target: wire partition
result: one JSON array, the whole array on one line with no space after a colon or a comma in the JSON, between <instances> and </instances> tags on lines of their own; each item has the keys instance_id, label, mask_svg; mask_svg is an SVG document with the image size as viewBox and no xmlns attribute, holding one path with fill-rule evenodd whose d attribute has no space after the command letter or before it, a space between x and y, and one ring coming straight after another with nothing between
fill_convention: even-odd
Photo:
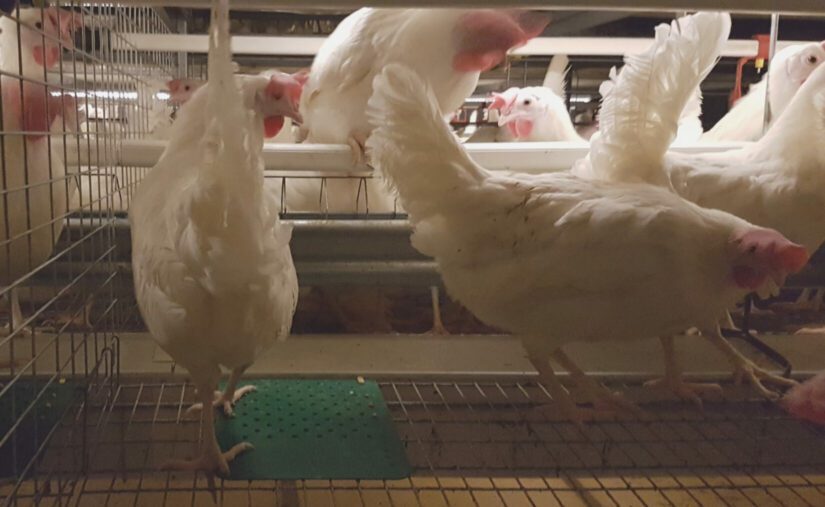
<instances>
[{"instance_id":1,"label":"wire partition","mask_svg":"<svg viewBox=\"0 0 825 507\"><path fill-rule=\"evenodd\" d=\"M727 384L722 398L707 402L703 412L686 403L667 401L636 382L607 381L609 386L642 403L645 415L621 418L597 418L580 428L566 419L541 383L487 379L455 381L424 379L379 382L413 471L411 478L398 480L219 481L218 499L223 505L388 506L582 506L586 505L693 506L771 505L820 506L825 496L825 446L822 430L792 419L772 405L753 398L748 390ZM27 482L21 490L21 500L33 500L48 505L213 505L206 480L194 474L158 472L158 465L168 458L194 454L199 422L184 415L188 405L196 400L193 385L174 380L131 381L121 383L111 396L91 400L82 413L56 430L60 435L46 453L43 467L66 474L74 465L71 456L90 446L86 473L75 482ZM95 438L91 445L80 439L82 423Z\"/></svg>"},{"instance_id":2,"label":"wire partition","mask_svg":"<svg viewBox=\"0 0 825 507\"><path fill-rule=\"evenodd\" d=\"M40 468L44 453L61 423L78 417L90 397L109 396L116 389L119 359L116 329L122 317L117 304L120 284L114 223L146 169L102 163L81 165L78 153L98 161L115 160L122 139L143 138L167 109L165 98L157 93L174 68L173 54L137 51L121 41L128 32L169 32L153 8L56 2L49 6L20 5L0 17L0 90L3 98L0 109L0 295L4 300L0 349L0 479L6 488L0 496L0 505L16 504L24 483L41 494L43 485L62 487L72 478L50 476ZM88 463L88 448L69 457L80 471ZM80 440L87 439L85 420L76 426Z\"/></svg>"}]
</instances>

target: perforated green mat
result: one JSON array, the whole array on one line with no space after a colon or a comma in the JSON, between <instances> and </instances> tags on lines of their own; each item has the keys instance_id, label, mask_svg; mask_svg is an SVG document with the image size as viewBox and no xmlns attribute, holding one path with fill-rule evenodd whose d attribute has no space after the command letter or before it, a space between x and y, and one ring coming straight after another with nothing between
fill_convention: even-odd
<instances>
[{"instance_id":1,"label":"perforated green mat","mask_svg":"<svg viewBox=\"0 0 825 507\"><path fill-rule=\"evenodd\" d=\"M378 385L374 382L359 383L353 380L259 380L241 383L256 385L257 391L249 394L237 404L234 419L216 415L216 429L221 449L227 449L238 442L249 441L256 449L243 453L230 464L231 479L245 480L264 479L397 479L408 477L411 472L402 444L395 430Z\"/></svg>"}]
</instances>

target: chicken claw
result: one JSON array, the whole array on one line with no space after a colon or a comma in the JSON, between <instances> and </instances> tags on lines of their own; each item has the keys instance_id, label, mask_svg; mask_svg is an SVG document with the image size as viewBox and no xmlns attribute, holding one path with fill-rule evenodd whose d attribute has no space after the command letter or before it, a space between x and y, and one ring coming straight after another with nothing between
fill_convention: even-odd
<instances>
[{"instance_id":1,"label":"chicken claw","mask_svg":"<svg viewBox=\"0 0 825 507\"><path fill-rule=\"evenodd\" d=\"M765 387L762 381L781 387L792 387L798 385L797 381L773 374L758 366L748 359L742 358L745 360L735 366L734 377L734 383L739 386L745 377L751 385L764 397L772 401L776 401L780 398L780 394Z\"/></svg>"},{"instance_id":2,"label":"chicken claw","mask_svg":"<svg viewBox=\"0 0 825 507\"><path fill-rule=\"evenodd\" d=\"M762 381L780 387L792 387L798 385L796 381L771 373L755 364L755 363L743 355L721 335L718 330L703 333L709 340L727 356L734 368L734 381L738 386L744 378L764 397L773 401L777 400L780 396L777 392L767 389Z\"/></svg>"},{"instance_id":3,"label":"chicken claw","mask_svg":"<svg viewBox=\"0 0 825 507\"><path fill-rule=\"evenodd\" d=\"M215 398L212 403L213 408L221 407L225 416L230 417L234 417L234 405L242 398L246 395L257 390L256 386L249 385L236 389L233 394L226 391L214 391ZM203 409L203 404L199 402L192 405L186 410L186 415L188 416Z\"/></svg>"},{"instance_id":4,"label":"chicken claw","mask_svg":"<svg viewBox=\"0 0 825 507\"><path fill-rule=\"evenodd\" d=\"M627 399L622 393L611 391L600 384L578 367L561 349L557 349L551 356L570 373L576 383L584 392L590 402L597 411L604 411L619 414L627 414L636 417L644 416L645 412L633 401Z\"/></svg>"},{"instance_id":5,"label":"chicken claw","mask_svg":"<svg viewBox=\"0 0 825 507\"><path fill-rule=\"evenodd\" d=\"M225 452L208 452L192 460L177 460L173 459L165 461L160 467L160 471L203 471L207 478L209 488L214 501L217 505L216 488L214 477L217 475L224 478L230 476L229 463L233 461L236 457L244 452L254 449L253 445L247 442L241 442Z\"/></svg>"},{"instance_id":6,"label":"chicken claw","mask_svg":"<svg viewBox=\"0 0 825 507\"><path fill-rule=\"evenodd\" d=\"M721 396L723 391L721 385L714 383L698 383L684 382L681 378L673 379L667 377L663 377L645 382L643 386L654 388L662 388L671 392L683 400L692 402L699 410L703 410L703 404L702 397L708 394L716 396Z\"/></svg>"},{"instance_id":7,"label":"chicken claw","mask_svg":"<svg viewBox=\"0 0 825 507\"><path fill-rule=\"evenodd\" d=\"M663 348L665 368L665 373L664 377L645 382L645 387L662 387L669 390L681 399L693 402L699 410L703 410L703 403L700 395L706 393L710 393L718 395L722 395L722 389L720 385L709 383L688 383L683 381L682 370L676 354L674 339L672 336L661 336L660 340ZM697 328L697 334L700 334Z\"/></svg>"}]
</instances>

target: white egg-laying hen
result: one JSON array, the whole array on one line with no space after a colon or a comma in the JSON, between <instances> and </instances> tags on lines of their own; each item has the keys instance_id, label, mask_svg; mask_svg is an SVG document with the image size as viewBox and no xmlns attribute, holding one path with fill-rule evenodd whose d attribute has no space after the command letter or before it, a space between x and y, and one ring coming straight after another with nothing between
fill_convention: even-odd
<instances>
[{"instance_id":1,"label":"white egg-laying hen","mask_svg":"<svg viewBox=\"0 0 825 507\"><path fill-rule=\"evenodd\" d=\"M376 79L368 110L375 129L367 144L373 162L395 186L414 227L413 247L436 260L449 293L485 322L521 336L532 360L572 415L577 413L555 380L548 359L551 355L575 375L595 401L624 404L591 380L561 351L564 344L575 341L628 340L676 334L692 326L715 330L718 318L759 280L787 274L808 258L804 250L774 231L757 227L726 213L701 208L624 170L624 162L649 165L654 171L676 131L678 112L664 119L654 115L634 118L643 122L648 137L630 145L612 145L608 136L594 162L603 165L611 177L601 179L564 172L535 175L491 172L474 163L449 129L428 84L409 68L389 65ZM669 65L689 67L673 78L692 74L696 84L705 69L697 51L712 52L726 39L730 19L727 15L702 13L681 20L681 31L665 24L658 28L654 48L633 62L656 69L669 62L659 75L675 70ZM756 366L742 358L739 366L753 370ZM713 48L704 48L695 37L699 36Z\"/></svg>"},{"instance_id":2,"label":"white egg-laying hen","mask_svg":"<svg viewBox=\"0 0 825 507\"><path fill-rule=\"evenodd\" d=\"M693 155L672 153L667 158L667 169L671 185L680 195L705 207L721 209L742 217L754 223L777 229L792 240L804 245L812 252L819 248L825 240L825 153L821 147L821 140L825 134L823 123L825 116L825 65L818 65L793 95L784 111L771 125L767 133L753 145L737 150L717 154ZM806 303L810 293L806 290L800 298L800 303ZM747 120L743 125L757 123L761 126L761 120ZM812 302L815 308L820 302L821 295ZM783 69L775 63L773 69Z\"/></svg>"},{"instance_id":3,"label":"white egg-laying hen","mask_svg":"<svg viewBox=\"0 0 825 507\"><path fill-rule=\"evenodd\" d=\"M56 135L49 139L50 134L73 129L76 119L76 107L72 98L52 94L53 89L37 83L45 82L48 70L54 70L60 61L61 47L73 48L72 31L77 24L77 18L69 11L53 8L19 7L19 18L0 16L0 70L7 74L2 75L3 131L11 133L26 132L25 136L5 134L3 138L3 156L0 165L0 286L7 286L30 271L40 268L50 255L64 225L69 203L75 191L75 179L67 176L63 161L62 138ZM21 330L25 321L18 300L18 292L15 287L8 292L11 309L10 329Z\"/></svg>"},{"instance_id":4,"label":"white egg-laying hen","mask_svg":"<svg viewBox=\"0 0 825 507\"><path fill-rule=\"evenodd\" d=\"M577 132L570 117L565 100L564 77L567 71L567 58L563 55L557 55L551 60L543 85L520 88L512 87L501 93L494 93L489 109L499 111L498 124L500 128L495 141L504 142L513 141L518 142L557 141L586 142Z\"/></svg>"},{"instance_id":5,"label":"white egg-laying hen","mask_svg":"<svg viewBox=\"0 0 825 507\"><path fill-rule=\"evenodd\" d=\"M169 143L160 160L142 182L131 204L130 217L132 235L134 283L140 311L153 337L167 353L190 372L202 403L203 444L200 457L193 461L169 462L167 468L203 470L228 474L228 461L251 446L242 442L223 454L217 444L213 424L213 403L231 411L231 404L250 389L236 390L239 375L268 347L288 335L298 295L297 279L289 247L291 228L280 221L276 199L264 189L262 150L264 132L271 136L283 125L283 116L299 117L296 111L301 85L288 74L232 77L228 12L228 0L219 0L213 7L209 54L209 80L181 110ZM233 372L224 393L213 393L221 376L221 366Z\"/></svg>"},{"instance_id":6,"label":"white egg-laying hen","mask_svg":"<svg viewBox=\"0 0 825 507\"><path fill-rule=\"evenodd\" d=\"M654 47L645 54L628 58L622 72L616 76L602 106L601 117L601 132L592 139L589 157L575 169L581 173L590 173L601 179L621 181L635 180L669 187L668 174L672 159L682 157L666 151L682 119L685 105L691 101L701 80L708 74L717 61L721 46L728 37L730 18L725 14L725 26L719 25L714 17L696 17L681 18L674 23L682 33L673 43ZM759 392L770 399L777 395L763 386L762 381L789 387L793 382L755 367L720 336L718 327L703 323L697 327L723 351L732 363L738 377L746 376ZM666 376L660 382L680 396L701 403L699 395L703 392L718 391L720 387L714 384L691 384L683 382L674 352L672 335L660 335L665 351ZM800 249L786 258L771 277L740 268L735 274L738 285L766 291L775 283L783 283L786 275L800 270L808 259ZM657 43L666 32L663 24L656 31ZM770 227L768 223L753 221L760 225Z\"/></svg>"},{"instance_id":7,"label":"white egg-laying hen","mask_svg":"<svg viewBox=\"0 0 825 507\"><path fill-rule=\"evenodd\" d=\"M825 41L812 43L789 46L777 52L770 62L769 70L764 78L750 88L749 92L736 103L730 111L702 136L702 141L755 141L762 137L763 129L766 92L769 86L771 117L772 122L777 120L783 113L796 93L815 69L825 62Z\"/></svg>"}]
</instances>

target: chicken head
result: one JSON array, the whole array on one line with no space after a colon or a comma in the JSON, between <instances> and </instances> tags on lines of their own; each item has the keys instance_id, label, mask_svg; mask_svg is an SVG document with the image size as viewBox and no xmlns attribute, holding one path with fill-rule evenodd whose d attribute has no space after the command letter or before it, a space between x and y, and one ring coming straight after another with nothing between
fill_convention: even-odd
<instances>
[{"instance_id":1,"label":"chicken head","mask_svg":"<svg viewBox=\"0 0 825 507\"><path fill-rule=\"evenodd\" d=\"M788 275L798 272L807 264L809 257L806 248L790 241L775 230L755 228L736 233L732 239L734 254L732 277L735 284L742 289L755 290L759 288L769 279L773 280L777 285L782 285Z\"/></svg>"}]
</instances>

